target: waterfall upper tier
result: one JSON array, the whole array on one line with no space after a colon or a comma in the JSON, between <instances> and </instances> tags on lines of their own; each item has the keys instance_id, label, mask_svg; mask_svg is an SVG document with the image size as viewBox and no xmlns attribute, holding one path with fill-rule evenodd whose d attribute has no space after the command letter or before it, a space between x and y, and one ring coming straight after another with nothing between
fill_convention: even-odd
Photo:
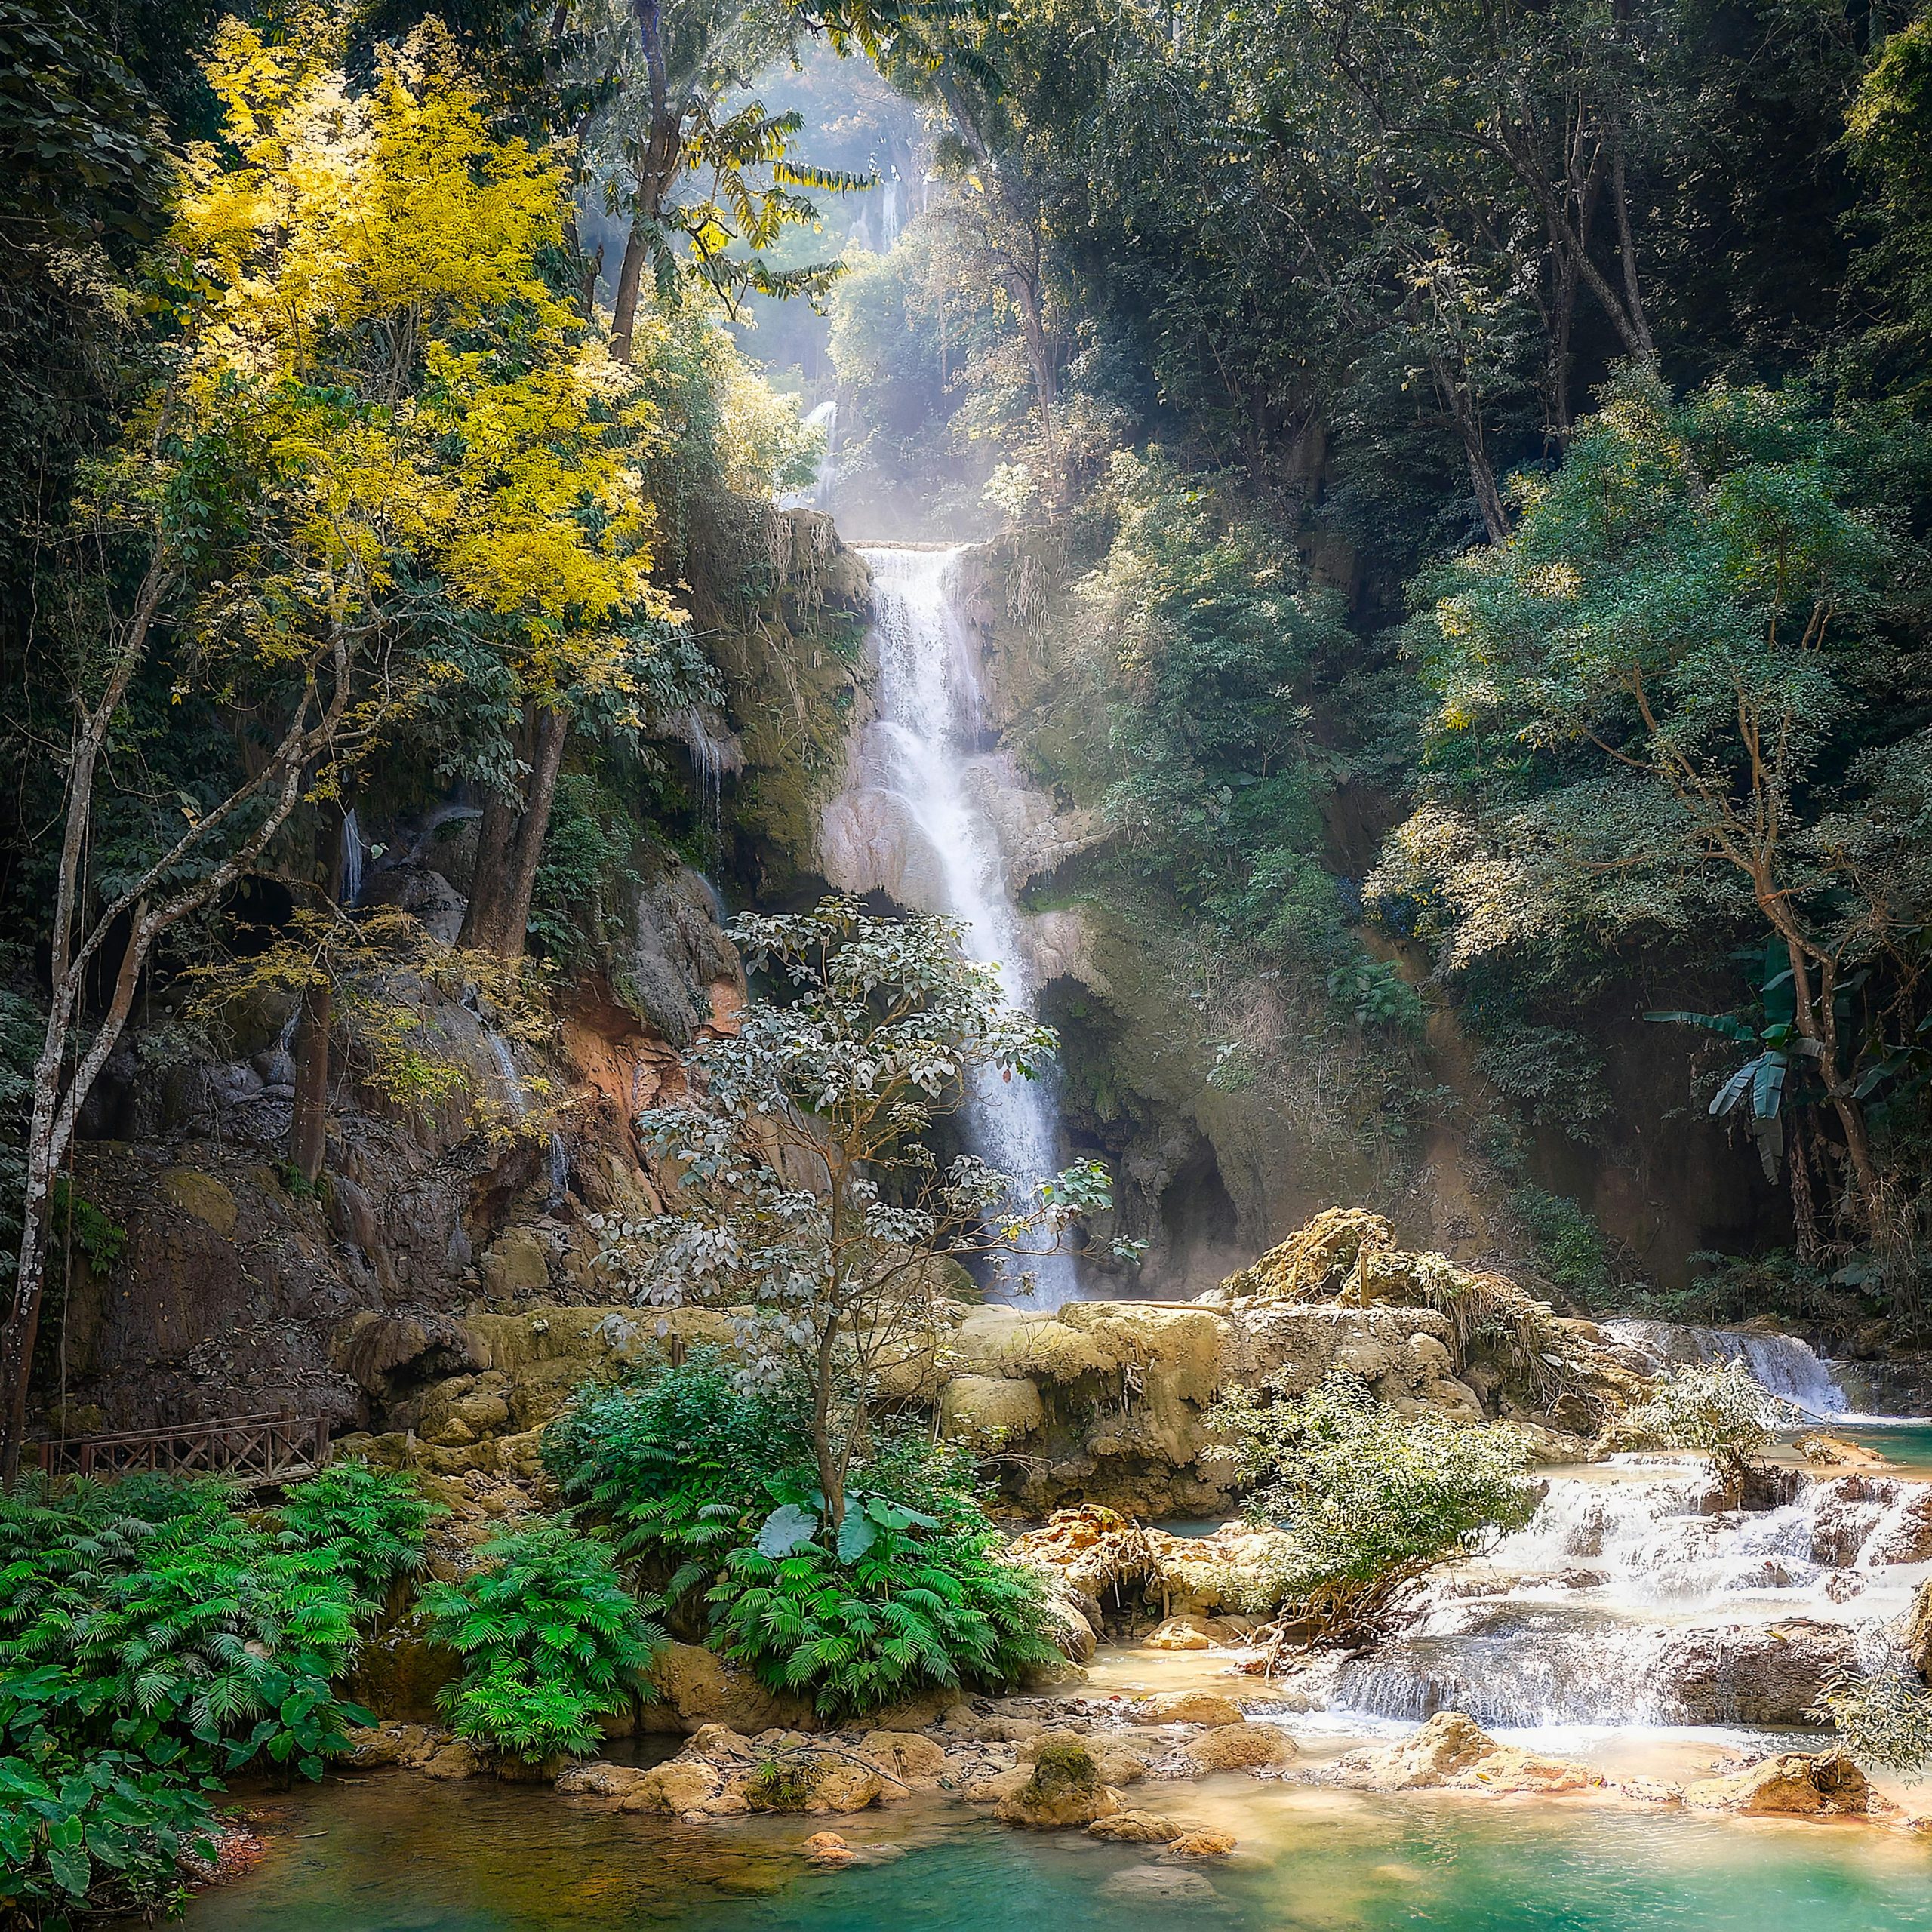
<instances>
[{"instance_id":1,"label":"waterfall upper tier","mask_svg":"<svg viewBox=\"0 0 1932 1932\"><path fill-rule=\"evenodd\" d=\"M955 605L956 549L896 546L860 547L873 576L878 715L864 728L854 749L851 783L826 811L820 838L828 881L847 891L881 890L913 909L944 914L959 923L968 957L996 966L1005 999L1027 1011L1036 1011L1037 983L1025 918L1014 903L998 822L976 776L986 714L977 646ZM1032 1080L983 1073L974 1078L963 1122L973 1151L1014 1179L1022 1194L1062 1167L1056 1080L1048 1069ZM1081 1293L1073 1257L1058 1253L1024 1260L1035 1284L1030 1305L1051 1309Z\"/></svg>"}]
</instances>

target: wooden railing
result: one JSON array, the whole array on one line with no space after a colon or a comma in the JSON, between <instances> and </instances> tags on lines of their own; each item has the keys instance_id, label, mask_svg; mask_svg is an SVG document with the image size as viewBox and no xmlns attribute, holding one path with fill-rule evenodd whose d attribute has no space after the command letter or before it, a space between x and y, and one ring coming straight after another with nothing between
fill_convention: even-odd
<instances>
[{"instance_id":1,"label":"wooden railing","mask_svg":"<svg viewBox=\"0 0 1932 1932\"><path fill-rule=\"evenodd\" d=\"M38 1443L41 1465L49 1473L106 1478L139 1471L178 1475L214 1474L238 1480L252 1487L271 1487L315 1473L328 1466L331 1447L327 1420L282 1412L221 1419L211 1423L60 1439L44 1438Z\"/></svg>"}]
</instances>

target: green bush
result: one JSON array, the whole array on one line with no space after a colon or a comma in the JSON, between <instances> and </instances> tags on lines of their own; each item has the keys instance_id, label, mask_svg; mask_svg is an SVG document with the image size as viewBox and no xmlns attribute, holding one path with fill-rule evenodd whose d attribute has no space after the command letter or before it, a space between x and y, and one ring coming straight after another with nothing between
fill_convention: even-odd
<instances>
[{"instance_id":1,"label":"green bush","mask_svg":"<svg viewBox=\"0 0 1932 1932\"><path fill-rule=\"evenodd\" d=\"M667 1610L719 1571L733 1547L748 1540L770 1506L764 1481L774 1471L810 1459L810 1439L795 1404L783 1395L744 1393L736 1386L723 1358L715 1349L697 1348L681 1366L657 1369L638 1381L580 1391L570 1409L543 1432L543 1465L567 1500L608 1524L611 1540L621 1554L659 1582Z\"/></svg>"},{"instance_id":2,"label":"green bush","mask_svg":"<svg viewBox=\"0 0 1932 1932\"><path fill-rule=\"evenodd\" d=\"M36 1748L32 1722L23 1722L33 1700L14 1681L0 1678L0 1727L9 1751L0 1761L0 1904L16 1907L30 1924L60 1932L69 1924L69 1911L172 1911L186 1898L178 1862L185 1855L211 1859L215 1850L214 1817L208 1796L169 1770L158 1767L138 1754L106 1749L80 1754L54 1746Z\"/></svg>"},{"instance_id":3,"label":"green bush","mask_svg":"<svg viewBox=\"0 0 1932 1932\"><path fill-rule=\"evenodd\" d=\"M1572 1300L1587 1308L1601 1307L1612 1289L1610 1251L1602 1232L1591 1215L1577 1201L1527 1184L1512 1191L1511 1204L1534 1244L1537 1263L1553 1286Z\"/></svg>"},{"instance_id":4,"label":"green bush","mask_svg":"<svg viewBox=\"0 0 1932 1932\"><path fill-rule=\"evenodd\" d=\"M532 1761L592 1752L601 1740L596 1718L620 1709L646 1692L645 1674L663 1638L622 1581L614 1551L559 1518L529 1517L481 1546L481 1567L458 1580L429 1586L421 1597L428 1634L463 1658L463 1676L441 1694L440 1703L458 1734L491 1751Z\"/></svg>"},{"instance_id":5,"label":"green bush","mask_svg":"<svg viewBox=\"0 0 1932 1932\"><path fill-rule=\"evenodd\" d=\"M420 1573L425 1560L425 1539L429 1522L447 1511L424 1496L414 1474L377 1468L365 1461L348 1459L288 1489L281 1513L282 1545L327 1555L334 1561L359 1598L380 1604L392 1582Z\"/></svg>"},{"instance_id":6,"label":"green bush","mask_svg":"<svg viewBox=\"0 0 1932 1932\"><path fill-rule=\"evenodd\" d=\"M1897 1668L1883 1668L1872 1672L1840 1666L1827 1674L1817 1705L1807 1715L1832 1724L1846 1749L1860 1762L1894 1770L1909 1783L1920 1782L1932 1757L1932 1694Z\"/></svg>"},{"instance_id":7,"label":"green bush","mask_svg":"<svg viewBox=\"0 0 1932 1932\"><path fill-rule=\"evenodd\" d=\"M1337 1371L1303 1398L1261 1405L1238 1389L1211 1414L1232 1444L1240 1478L1253 1486L1246 1512L1257 1524L1286 1533L1286 1553L1268 1583L1271 1595L1314 1620L1318 1636L1346 1635L1371 1626L1401 1585L1492 1534L1521 1529L1534 1514L1540 1492L1526 1477L1529 1451L1524 1438L1508 1428L1426 1414L1406 1418L1377 1402L1359 1378Z\"/></svg>"},{"instance_id":8,"label":"green bush","mask_svg":"<svg viewBox=\"0 0 1932 1932\"><path fill-rule=\"evenodd\" d=\"M1620 1448L1684 1449L1709 1455L1721 1480L1734 1490L1740 1484L1782 1423L1798 1420L1798 1411L1766 1390L1742 1360L1717 1364L1679 1367L1663 1377L1645 1402L1625 1411L1606 1432L1606 1441Z\"/></svg>"},{"instance_id":9,"label":"green bush","mask_svg":"<svg viewBox=\"0 0 1932 1932\"><path fill-rule=\"evenodd\" d=\"M717 1612L717 1647L774 1688L809 1694L822 1716L837 1718L863 1713L930 1689L960 1686L1006 1687L1027 1669L1058 1655L1045 1637L1039 1581L999 1555L997 1537L973 1504L955 1496L950 1521L931 1533L875 1524L870 1546L847 1564L815 1540L795 1543L783 1556L768 1556L754 1545L735 1549L709 1598Z\"/></svg>"},{"instance_id":10,"label":"green bush","mask_svg":"<svg viewBox=\"0 0 1932 1932\"><path fill-rule=\"evenodd\" d=\"M211 1820L205 1793L229 1774L261 1760L316 1777L352 1724L371 1720L331 1687L354 1652L360 1601L336 1552L271 1536L242 1517L223 1484L134 1477L110 1486L26 1478L0 1503L0 1896L46 1919L66 1900L75 1908L154 1910L179 1894L176 1855L206 1839Z\"/></svg>"}]
</instances>

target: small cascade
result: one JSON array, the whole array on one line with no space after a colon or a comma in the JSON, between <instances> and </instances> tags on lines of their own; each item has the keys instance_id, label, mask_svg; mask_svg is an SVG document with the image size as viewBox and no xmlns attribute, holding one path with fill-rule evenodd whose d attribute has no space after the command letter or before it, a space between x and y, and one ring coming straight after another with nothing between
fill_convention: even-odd
<instances>
[{"instance_id":1,"label":"small cascade","mask_svg":"<svg viewBox=\"0 0 1932 1932\"><path fill-rule=\"evenodd\" d=\"M1843 1414L1849 1406L1844 1392L1833 1380L1828 1365L1799 1337L1667 1322L1617 1320L1601 1324L1607 1335L1645 1354L1660 1367L1743 1360L1766 1390L1815 1417Z\"/></svg>"},{"instance_id":2,"label":"small cascade","mask_svg":"<svg viewBox=\"0 0 1932 1932\"><path fill-rule=\"evenodd\" d=\"M861 752L869 783L898 801L923 851L918 889L906 894L909 903L945 913L960 923L968 957L997 965L1004 997L1015 1006L1033 1011L1035 990L995 826L967 780L983 707L974 650L953 605L952 585L957 551L865 547L860 551L873 573L881 718L868 729ZM983 1071L975 1076L964 1121L972 1150L1027 1188L1059 1170L1057 1090L1050 1069L1031 1080ZM1023 1262L1037 1285L1026 1306L1054 1309L1081 1294L1073 1257L1060 1252Z\"/></svg>"},{"instance_id":3,"label":"small cascade","mask_svg":"<svg viewBox=\"0 0 1932 1932\"><path fill-rule=\"evenodd\" d=\"M694 774L698 782L708 849L715 854L722 842L722 783L726 774L741 768L742 755L730 735L715 733L701 707L694 705L686 707L677 718L676 734L691 751Z\"/></svg>"},{"instance_id":4,"label":"small cascade","mask_svg":"<svg viewBox=\"0 0 1932 1932\"><path fill-rule=\"evenodd\" d=\"M353 910L358 905L363 889L365 852L356 812L352 808L344 813L341 823L340 866L341 884L341 903L345 909Z\"/></svg>"},{"instance_id":5,"label":"small cascade","mask_svg":"<svg viewBox=\"0 0 1932 1932\"><path fill-rule=\"evenodd\" d=\"M1613 1458L1594 1479L1554 1478L1531 1523L1472 1564L1438 1574L1410 1629L1337 1672L1333 1704L1377 1717L1419 1721L1445 1708L1463 1711L1481 1724L1508 1727L1804 1722L1807 1678L1825 1661L1876 1658L1932 1560L1932 1487L1883 1477L1794 1478L1791 1500L1766 1512L1730 1512L1710 1477L1635 1456Z\"/></svg>"},{"instance_id":6,"label":"small cascade","mask_svg":"<svg viewBox=\"0 0 1932 1932\"><path fill-rule=\"evenodd\" d=\"M881 253L889 252L895 245L902 229L900 183L896 180L888 180L883 185L881 214Z\"/></svg>"},{"instance_id":7,"label":"small cascade","mask_svg":"<svg viewBox=\"0 0 1932 1932\"><path fill-rule=\"evenodd\" d=\"M515 1121L521 1124L528 1120L530 1109L528 1094L508 1044L482 1016L473 993L463 1001L478 1021L499 1073L506 1102ZM569 1174L568 1154L560 1133L553 1128L549 1132L546 1151L547 1209L552 1211L562 1206L567 1195Z\"/></svg>"},{"instance_id":8,"label":"small cascade","mask_svg":"<svg viewBox=\"0 0 1932 1932\"><path fill-rule=\"evenodd\" d=\"M838 414L835 396L817 403L803 418L806 426L825 429L827 446L819 462L811 491L799 500L801 505L824 509L829 509L838 475Z\"/></svg>"}]
</instances>

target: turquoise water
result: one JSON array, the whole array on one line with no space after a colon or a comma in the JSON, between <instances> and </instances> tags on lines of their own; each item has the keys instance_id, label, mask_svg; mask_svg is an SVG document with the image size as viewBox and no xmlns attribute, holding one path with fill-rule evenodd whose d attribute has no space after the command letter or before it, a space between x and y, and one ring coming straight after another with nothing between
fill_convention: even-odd
<instances>
[{"instance_id":1,"label":"turquoise water","mask_svg":"<svg viewBox=\"0 0 1932 1932\"><path fill-rule=\"evenodd\" d=\"M1903 1473L1922 1475L1932 1472L1932 1421L1916 1419L1896 1422L1873 1418L1862 1418L1854 1422L1832 1418L1823 1426L1829 1433L1844 1437L1884 1455Z\"/></svg>"},{"instance_id":2,"label":"turquoise water","mask_svg":"<svg viewBox=\"0 0 1932 1932\"><path fill-rule=\"evenodd\" d=\"M768 1820L697 1828L618 1814L537 1789L435 1785L398 1773L282 1801L269 1856L252 1874L190 1906L185 1932L622 1932L672 1924L698 1932L1161 1932L1194 1924L1238 1932L1877 1932L1932 1927L1932 1847L1855 1826L1700 1821L1677 1816L1429 1796L1371 1797L1235 1780L1238 1791L1158 1787L1149 1804L1228 1825L1243 1841L1235 1857L1179 1867L1154 1865L1142 1848L1103 1846L1077 1834L1013 1834L958 1810L875 1813L836 1823L855 1847L882 1861L829 1873L809 1869L798 1847L820 1821Z\"/></svg>"}]
</instances>

